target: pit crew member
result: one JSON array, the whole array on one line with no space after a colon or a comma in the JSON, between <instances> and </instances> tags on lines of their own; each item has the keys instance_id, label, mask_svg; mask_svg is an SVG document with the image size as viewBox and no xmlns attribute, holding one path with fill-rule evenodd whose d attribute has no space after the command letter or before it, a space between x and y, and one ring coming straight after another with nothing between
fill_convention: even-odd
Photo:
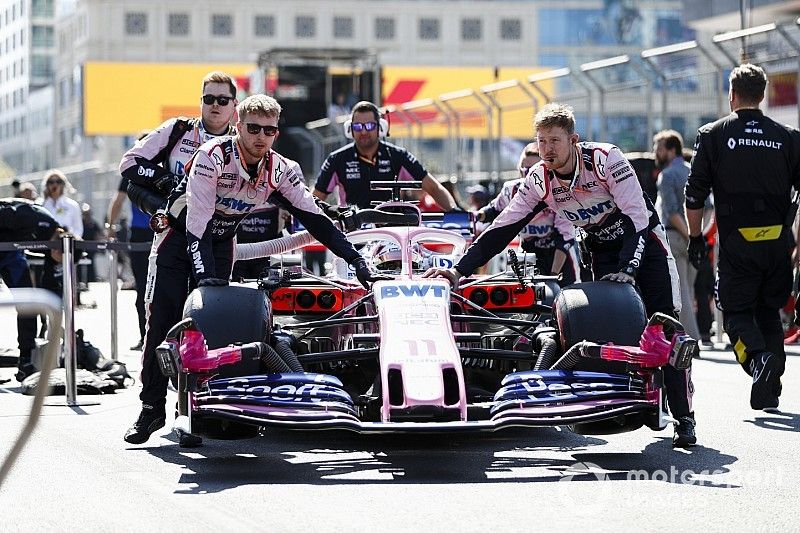
<instances>
[{"instance_id":1,"label":"pit crew member","mask_svg":"<svg viewBox=\"0 0 800 533\"><path fill-rule=\"evenodd\" d=\"M575 248L574 226L562 216L548 207L535 217L523 228L519 235L521 249L526 252L536 254L537 265L543 273L553 275L562 274L558 285L565 286L581 281L579 263ZM475 215L477 221L483 223L492 222L509 204L523 182L529 170L540 160L537 143L530 143L523 149L518 167L520 178L505 182L499 194L485 207L477 211Z\"/></svg>"},{"instance_id":2,"label":"pit crew member","mask_svg":"<svg viewBox=\"0 0 800 533\"><path fill-rule=\"evenodd\" d=\"M635 284L640 292L648 315L660 312L676 317L681 304L676 267L668 247L664 230L650 201L643 193L634 170L616 146L604 143L578 142L573 112L569 106L552 103L545 106L536 114L534 121L539 152L544 159L531 169L517 193L488 229L474 242L453 269L430 269L424 276L444 276L456 287L461 276L469 275L504 248L523 227L548 207L557 212L587 233L587 246L591 254L591 264L595 279ZM680 371L668 365L664 369L667 399L673 416L677 419L673 441L674 447L686 447L696 444L695 425L691 404L693 387L689 370Z\"/></svg>"},{"instance_id":3,"label":"pit crew member","mask_svg":"<svg viewBox=\"0 0 800 533\"><path fill-rule=\"evenodd\" d=\"M391 196L391 191L370 189L370 181L422 181L422 190L430 194L443 211L453 211L457 205L451 194L428 172L416 158L405 149L382 140L388 133L388 121L382 117L377 105L362 100L353 107L350 119L344 125L346 136L355 141L330 154L323 163L313 192L315 197L324 200L338 187L339 205L353 205L362 208L370 208L373 201L388 201Z\"/></svg>"},{"instance_id":4,"label":"pit crew member","mask_svg":"<svg viewBox=\"0 0 800 533\"><path fill-rule=\"evenodd\" d=\"M155 350L170 328L181 319L183 305L189 291L195 284L199 286L227 285L233 260L235 232L240 221L251 211L270 203L278 204L299 219L313 237L353 266L358 280L365 286L377 279L367 266L365 261L320 209L306 187L298 164L271 150L278 133L279 105L273 98L260 94L247 97L238 107L237 136L214 139L204 144L187 164L189 172L171 194L167 208L169 228L154 239L150 259L147 294L148 321L141 377L143 389L140 395L142 410L137 420L124 436L127 442L137 444L145 442L153 432L164 425L167 380L159 371ZM180 432L181 445L186 446L200 445L200 438Z\"/></svg>"}]
</instances>

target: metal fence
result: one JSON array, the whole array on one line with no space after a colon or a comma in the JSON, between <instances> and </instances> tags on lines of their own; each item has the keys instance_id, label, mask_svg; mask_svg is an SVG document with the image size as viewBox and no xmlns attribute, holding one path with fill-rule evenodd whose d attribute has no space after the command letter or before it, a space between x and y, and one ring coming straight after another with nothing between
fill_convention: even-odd
<instances>
[{"instance_id":1,"label":"metal fence","mask_svg":"<svg viewBox=\"0 0 800 533\"><path fill-rule=\"evenodd\" d=\"M690 145L698 127L727 113L728 74L733 67L745 60L761 65L771 77L783 75L790 77L780 90L792 85L796 94L780 109L769 108L772 92L765 108L768 113L780 111L785 122L798 124L800 111L797 104L798 80L800 72L800 22L766 25L716 35L708 42L689 41L533 74L524 79L512 79L477 88L469 88L385 108L391 120L392 141L409 149L435 174L463 184L478 180L497 180L514 174L516 159L522 144L531 140L532 130L523 137L512 136L506 126L508 117L522 113L530 120L542 104L552 101L569 104L574 108L578 131L583 138L616 144L624 151L649 151L653 134L665 127L679 131ZM346 117L340 117L337 121L322 119L305 125L318 142L319 165L324 155L346 143L341 126ZM474 126L478 121L485 127L477 132Z\"/></svg>"}]
</instances>

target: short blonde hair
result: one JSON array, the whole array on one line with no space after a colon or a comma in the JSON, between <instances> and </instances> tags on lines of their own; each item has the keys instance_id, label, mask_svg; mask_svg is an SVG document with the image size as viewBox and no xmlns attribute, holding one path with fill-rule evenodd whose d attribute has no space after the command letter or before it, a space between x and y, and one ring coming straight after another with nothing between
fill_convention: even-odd
<instances>
[{"instance_id":1,"label":"short blonde hair","mask_svg":"<svg viewBox=\"0 0 800 533\"><path fill-rule=\"evenodd\" d=\"M231 97L236 99L237 91L237 87L233 78L229 75L221 71L211 71L202 79L202 90L204 91L207 84L210 83L219 83L228 84L231 91Z\"/></svg>"},{"instance_id":2,"label":"short blonde hair","mask_svg":"<svg viewBox=\"0 0 800 533\"><path fill-rule=\"evenodd\" d=\"M570 135L575 133L575 119L572 106L556 103L548 103L537 112L534 118L534 129L536 133L541 129L547 129L555 126L560 127L566 131Z\"/></svg>"},{"instance_id":3,"label":"short blonde hair","mask_svg":"<svg viewBox=\"0 0 800 533\"><path fill-rule=\"evenodd\" d=\"M240 122L243 122L246 116L250 114L259 115L265 117L280 117L281 110L281 106L273 97L262 94L254 94L246 98L237 106L237 110Z\"/></svg>"},{"instance_id":4,"label":"short blonde hair","mask_svg":"<svg viewBox=\"0 0 800 533\"><path fill-rule=\"evenodd\" d=\"M51 178L60 178L64 183L64 193L70 195L75 194L76 191L63 172L56 169L53 169L46 171L42 179L41 186L42 193L44 198L49 198L49 193L47 183Z\"/></svg>"}]
</instances>

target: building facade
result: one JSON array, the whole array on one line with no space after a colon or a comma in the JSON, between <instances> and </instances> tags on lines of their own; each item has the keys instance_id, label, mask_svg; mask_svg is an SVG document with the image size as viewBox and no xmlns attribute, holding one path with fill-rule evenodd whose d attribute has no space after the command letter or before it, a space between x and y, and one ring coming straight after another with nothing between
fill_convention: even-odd
<instances>
[{"instance_id":1,"label":"building facade","mask_svg":"<svg viewBox=\"0 0 800 533\"><path fill-rule=\"evenodd\" d=\"M140 0L121 2L106 0L72 0L59 18L57 34L58 61L55 68L56 108L56 158L60 164L76 164L93 158L112 161L132 139L128 138L84 138L81 125L81 66L89 61L152 62L256 62L259 51L275 48L362 48L375 52L381 65L526 66L560 67L678 41L688 37L680 16L680 2L643 0L632 3L621 0L499 0L452 1L430 0L358 0L318 1L304 0L257 2L233 0L222 3L208 0ZM113 102L113 95L109 95L109 110L125 102Z\"/></svg>"},{"instance_id":2,"label":"building facade","mask_svg":"<svg viewBox=\"0 0 800 533\"><path fill-rule=\"evenodd\" d=\"M55 50L55 0L0 0L0 158L13 169L24 172L43 169L53 165L52 102L45 100L53 91L41 93L41 89L51 85L53 81L53 69ZM45 120L51 126L44 126ZM34 128L37 132L32 136Z\"/></svg>"}]
</instances>

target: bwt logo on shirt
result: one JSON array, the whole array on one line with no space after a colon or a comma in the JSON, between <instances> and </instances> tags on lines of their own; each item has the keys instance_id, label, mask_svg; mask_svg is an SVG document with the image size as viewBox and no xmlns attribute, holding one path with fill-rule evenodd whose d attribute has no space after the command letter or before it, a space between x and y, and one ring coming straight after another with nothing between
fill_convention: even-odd
<instances>
[{"instance_id":1,"label":"bwt logo on shirt","mask_svg":"<svg viewBox=\"0 0 800 533\"><path fill-rule=\"evenodd\" d=\"M578 209L577 212L572 212L567 210L563 210L564 216L571 221L588 220L592 217L604 213L606 210L611 211L613 208L613 204L611 200L607 200L596 205L584 208Z\"/></svg>"},{"instance_id":2,"label":"bwt logo on shirt","mask_svg":"<svg viewBox=\"0 0 800 533\"><path fill-rule=\"evenodd\" d=\"M524 233L531 235L545 235L549 234L552 230L553 226L549 224L543 225L537 225L527 225L523 230Z\"/></svg>"},{"instance_id":3,"label":"bwt logo on shirt","mask_svg":"<svg viewBox=\"0 0 800 533\"><path fill-rule=\"evenodd\" d=\"M248 211L255 207L255 204L245 202L236 198L223 197L217 196L217 200L216 203L225 207L238 211Z\"/></svg>"}]
</instances>

